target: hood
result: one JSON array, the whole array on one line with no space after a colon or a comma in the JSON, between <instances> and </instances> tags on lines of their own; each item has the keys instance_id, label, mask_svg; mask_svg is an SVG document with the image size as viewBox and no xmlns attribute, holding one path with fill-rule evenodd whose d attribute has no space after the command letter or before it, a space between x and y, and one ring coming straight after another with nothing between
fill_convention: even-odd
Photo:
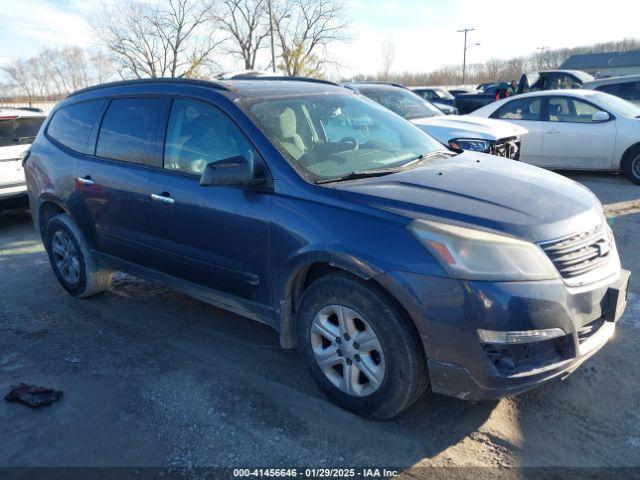
<instances>
[{"instance_id":1,"label":"hood","mask_svg":"<svg viewBox=\"0 0 640 480\"><path fill-rule=\"evenodd\" d=\"M444 156L429 161L423 166L395 174L335 184L335 188L353 195L350 201L404 216L410 219L427 218L443 221L456 222L486 228L535 242L551 240L586 230L603 221L601 206L594 194L578 183L559 175L536 167L511 160L473 152L466 152L454 157Z\"/></svg>"},{"instance_id":2,"label":"hood","mask_svg":"<svg viewBox=\"0 0 640 480\"><path fill-rule=\"evenodd\" d=\"M497 140L503 138L523 135L529 132L527 129L504 121L466 115L453 117L441 115L443 116L438 116L411 120L414 124L445 145L448 145L449 140L463 138L469 138L491 140Z\"/></svg>"}]
</instances>

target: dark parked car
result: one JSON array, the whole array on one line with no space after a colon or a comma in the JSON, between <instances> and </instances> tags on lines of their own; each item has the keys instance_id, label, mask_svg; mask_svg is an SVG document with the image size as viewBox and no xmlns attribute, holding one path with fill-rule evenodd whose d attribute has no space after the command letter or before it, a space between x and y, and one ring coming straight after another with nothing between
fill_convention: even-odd
<instances>
[{"instance_id":1,"label":"dark parked car","mask_svg":"<svg viewBox=\"0 0 640 480\"><path fill-rule=\"evenodd\" d=\"M592 76L584 72L575 70L554 70L550 71L532 72L523 74L518 84L517 93L524 93L543 90L570 89L580 88L583 83L593 80ZM453 104L458 108L460 114L467 114L472 112L483 106L504 98L510 95L508 90L509 84L504 82L485 86L480 93L473 93L462 95L457 95Z\"/></svg>"},{"instance_id":2,"label":"dark parked car","mask_svg":"<svg viewBox=\"0 0 640 480\"><path fill-rule=\"evenodd\" d=\"M346 409L375 418L391 418L413 403L427 389L465 399L478 399L519 393L576 368L607 342L624 307L628 272L621 269L613 237L596 196L571 180L535 167L474 152L455 155L412 124L362 96L330 83L297 80L212 82L160 79L109 84L79 91L56 105L24 161L32 212L58 281L72 296L87 297L107 289L114 269L126 271L274 327L284 348L297 346L315 381L330 398Z\"/></svg>"}]
</instances>

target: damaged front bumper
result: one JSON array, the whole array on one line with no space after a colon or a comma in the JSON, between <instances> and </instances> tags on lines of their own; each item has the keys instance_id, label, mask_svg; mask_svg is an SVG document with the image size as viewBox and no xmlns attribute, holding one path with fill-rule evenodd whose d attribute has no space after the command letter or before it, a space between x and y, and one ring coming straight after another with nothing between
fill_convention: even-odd
<instances>
[{"instance_id":1,"label":"damaged front bumper","mask_svg":"<svg viewBox=\"0 0 640 480\"><path fill-rule=\"evenodd\" d=\"M614 334L616 325L625 308L629 271L621 269L617 274L594 285L578 288L567 287L561 280L534 282L488 282L462 281L396 271L377 278L407 309L418 329L426 352L432 391L466 400L482 400L517 394L531 389L554 378L567 376L605 345Z\"/></svg>"}]
</instances>

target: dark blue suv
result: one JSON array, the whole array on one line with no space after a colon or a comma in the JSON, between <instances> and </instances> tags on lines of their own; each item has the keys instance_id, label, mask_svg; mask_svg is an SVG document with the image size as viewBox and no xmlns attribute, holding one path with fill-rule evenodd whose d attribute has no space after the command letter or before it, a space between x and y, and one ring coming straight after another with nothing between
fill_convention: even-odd
<instances>
[{"instance_id":1,"label":"dark blue suv","mask_svg":"<svg viewBox=\"0 0 640 480\"><path fill-rule=\"evenodd\" d=\"M274 327L284 348L297 347L318 385L335 402L353 412L375 418L390 418L405 409L427 389L464 399L480 399L521 392L573 370L608 341L624 308L629 273L621 269L614 239L595 195L573 181L535 167L472 152L454 154L409 122L358 94L327 82L299 79L214 82L160 79L109 84L79 91L56 105L24 160L32 212L58 280L70 294L84 298L108 288L113 270L122 270Z\"/></svg>"}]
</instances>

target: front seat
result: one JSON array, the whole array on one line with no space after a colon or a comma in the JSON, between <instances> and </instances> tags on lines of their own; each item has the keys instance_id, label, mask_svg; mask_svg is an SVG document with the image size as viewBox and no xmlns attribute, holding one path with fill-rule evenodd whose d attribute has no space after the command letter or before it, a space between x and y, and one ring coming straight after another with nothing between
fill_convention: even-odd
<instances>
[{"instance_id":1,"label":"front seat","mask_svg":"<svg viewBox=\"0 0 640 480\"><path fill-rule=\"evenodd\" d=\"M293 158L297 160L305 154L306 148L302 139L297 132L297 121L295 113L291 108L287 107L280 114L278 120L278 135L281 145Z\"/></svg>"}]
</instances>

